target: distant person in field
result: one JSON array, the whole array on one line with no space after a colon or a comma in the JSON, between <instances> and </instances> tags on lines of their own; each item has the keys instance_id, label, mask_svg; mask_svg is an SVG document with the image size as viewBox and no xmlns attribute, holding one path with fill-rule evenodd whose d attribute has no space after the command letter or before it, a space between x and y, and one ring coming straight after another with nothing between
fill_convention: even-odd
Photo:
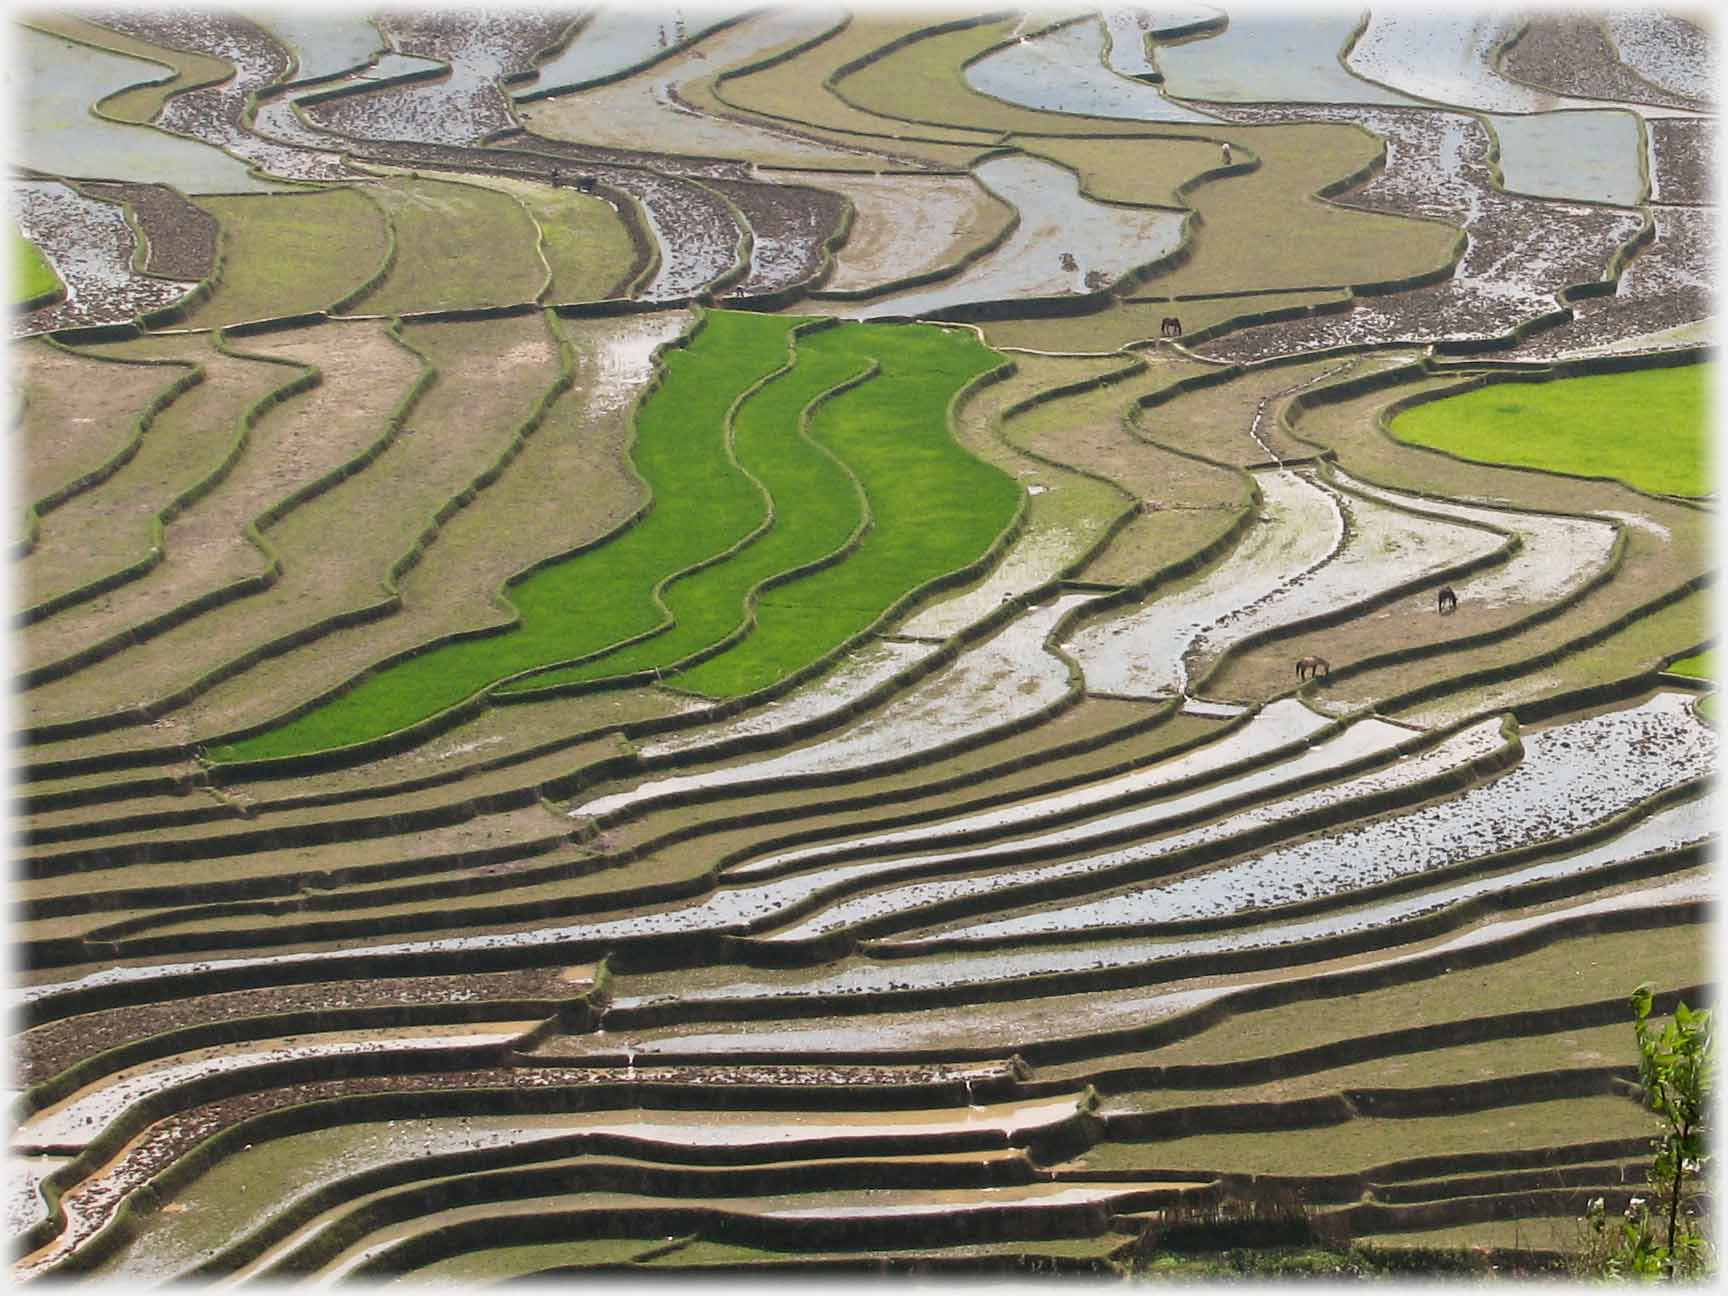
<instances>
[{"instance_id":1,"label":"distant person in field","mask_svg":"<svg viewBox=\"0 0 1728 1296\"><path fill-rule=\"evenodd\" d=\"M1223 162L1227 165L1231 164L1232 160L1232 154L1231 145L1227 142L1222 143L1222 152Z\"/></svg>"}]
</instances>

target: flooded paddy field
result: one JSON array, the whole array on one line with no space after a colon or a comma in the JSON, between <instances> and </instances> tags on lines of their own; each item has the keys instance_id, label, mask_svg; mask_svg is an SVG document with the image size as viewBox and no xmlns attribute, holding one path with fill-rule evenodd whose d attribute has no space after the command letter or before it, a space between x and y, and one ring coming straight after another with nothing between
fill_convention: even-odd
<instances>
[{"instance_id":1,"label":"flooded paddy field","mask_svg":"<svg viewBox=\"0 0 1728 1296\"><path fill-rule=\"evenodd\" d=\"M262 16L257 24L290 54L294 62L294 78L289 85L322 80L369 66L387 47L380 31L369 19L357 14L333 21L329 16L283 11Z\"/></svg>"},{"instance_id":2,"label":"flooded paddy field","mask_svg":"<svg viewBox=\"0 0 1728 1296\"><path fill-rule=\"evenodd\" d=\"M309 152L266 140L248 129L245 120L250 102L258 92L283 80L289 67L289 53L256 26L240 19L215 14L189 13L167 16L123 11L107 17L105 24L110 29L173 48L191 50L220 59L235 68L233 77L221 83L171 96L155 122L163 129L221 148L260 171L288 179L311 182L344 180L356 177L335 152Z\"/></svg>"},{"instance_id":3,"label":"flooded paddy field","mask_svg":"<svg viewBox=\"0 0 1728 1296\"><path fill-rule=\"evenodd\" d=\"M1499 161L1506 190L1538 197L1600 202L1620 206L1634 206L1645 196L1646 186L1642 173L1639 122L1633 114L1619 111L1595 112L1586 110L1522 115L1497 114L1489 118L1499 147Z\"/></svg>"},{"instance_id":4,"label":"flooded paddy field","mask_svg":"<svg viewBox=\"0 0 1728 1296\"><path fill-rule=\"evenodd\" d=\"M849 318L910 318L939 314L956 306L1001 300L1079 294L1115 282L1135 267L1160 258L1179 246L1184 217L1177 213L1099 204L1086 198L1072 172L1030 155L1004 155L981 162L973 170L980 184L1019 213L1022 221L1007 241L954 276L931 287L834 307L832 313Z\"/></svg>"},{"instance_id":5,"label":"flooded paddy field","mask_svg":"<svg viewBox=\"0 0 1728 1296\"><path fill-rule=\"evenodd\" d=\"M1267 469L1253 474L1260 498L1253 525L1225 559L1182 588L1134 608L1084 625L1067 639L1065 648L1079 665L1092 691L1123 696L1153 696L1186 692L1193 675L1188 659L1204 636L1255 605L1275 597L1335 557L1346 536L1342 511L1336 498L1296 471Z\"/></svg>"},{"instance_id":6,"label":"flooded paddy field","mask_svg":"<svg viewBox=\"0 0 1728 1296\"><path fill-rule=\"evenodd\" d=\"M12 185L15 217L22 233L40 248L66 288L64 300L41 307L14 324L15 334L40 334L71 327L129 323L137 317L167 308L187 297L197 286L196 281L148 276L134 268L140 243L121 206L93 198L66 184L37 181Z\"/></svg>"},{"instance_id":7,"label":"flooded paddy field","mask_svg":"<svg viewBox=\"0 0 1728 1296\"><path fill-rule=\"evenodd\" d=\"M1708 920L1719 837L1713 680L1666 670L1709 653L1714 499L1642 486L1639 429L1586 407L1580 444L1622 455L1611 477L1581 455L1523 468L1539 401L1511 383L1707 363L1714 325L1713 37L1678 12L1259 12L1189 4L1038 14L783 8L40 14L21 27L14 216L67 290L14 319L16 805L13 1276L132 1283L908 1271L1122 1273L1155 1213L1269 1176L1356 1240L1543 1251L1503 1219L1563 1231L1593 1195L1617 1212L1643 1189L1654 1119L1629 1090L1631 988L1650 982L1659 1018L1709 999ZM434 671L438 644L486 657L531 577L575 557L545 675L452 695L449 709L371 711L396 665ZM1402 412L1474 388L1508 423L1465 458L1416 443ZM644 577L630 564L657 536L720 535L735 493L754 513L724 544ZM911 573L971 526L969 556L881 598L842 579L855 550L871 571ZM646 620L613 673L583 664L627 585ZM817 497L848 540L763 569ZM843 375L779 382L867 329L882 343ZM679 368L746 329L766 339L694 388ZM749 403L780 385L785 465L769 465ZM956 350L937 382L907 376L919 336ZM967 485L914 495L938 452ZM673 491L644 446L702 480Z\"/></svg>"},{"instance_id":8,"label":"flooded paddy field","mask_svg":"<svg viewBox=\"0 0 1728 1296\"><path fill-rule=\"evenodd\" d=\"M811 178L823 189L841 195L852 207L852 224L820 292L853 294L886 287L896 281L949 270L1002 236L1015 211L971 176L844 176L830 173Z\"/></svg>"},{"instance_id":9,"label":"flooded paddy field","mask_svg":"<svg viewBox=\"0 0 1728 1296\"><path fill-rule=\"evenodd\" d=\"M1263 10L1230 16L1222 30L1205 32L1201 38L1158 48L1157 59L1167 92L1186 99L1234 104L1278 101L1306 103L1407 104L1411 98L1354 72L1341 56L1361 22L1358 14L1341 11L1281 15Z\"/></svg>"},{"instance_id":10,"label":"flooded paddy field","mask_svg":"<svg viewBox=\"0 0 1728 1296\"><path fill-rule=\"evenodd\" d=\"M1256 859L1045 916L1051 931L1101 924L1142 928L1276 907L1390 880L1399 870L1432 871L1469 859L1505 854L1546 841L1558 824L1574 832L1630 812L1652 796L1695 780L1712 767L1714 740L1684 709L1676 709L1666 719L1695 731L1699 744L1691 763L1670 764L1665 743L1650 746L1664 753L1660 769L1637 770L1621 763L1645 745L1643 729L1626 726L1661 714L1621 713L1529 735L1517 769L1432 809L1387 819L1315 842L1265 852ZM976 929L979 936L1037 929L1030 924L999 923ZM1596 771L1611 752L1616 775L1626 774L1625 783L1607 784ZM1445 822L1444 846L1416 847L1439 839L1438 823Z\"/></svg>"},{"instance_id":11,"label":"flooded paddy field","mask_svg":"<svg viewBox=\"0 0 1728 1296\"><path fill-rule=\"evenodd\" d=\"M44 175L172 184L183 193L246 192L283 192L288 187L252 170L244 161L216 147L152 127L96 116L91 106L133 85L162 78L164 66L27 28L18 30L15 49L29 88L17 138L15 161Z\"/></svg>"},{"instance_id":12,"label":"flooded paddy field","mask_svg":"<svg viewBox=\"0 0 1728 1296\"><path fill-rule=\"evenodd\" d=\"M1215 118L1168 99L1157 85L1128 79L1105 62L1106 30L1100 20L1080 20L1016 40L966 66L966 82L976 90L1013 104L1046 112L1163 123L1205 123Z\"/></svg>"},{"instance_id":13,"label":"flooded paddy field","mask_svg":"<svg viewBox=\"0 0 1728 1296\"><path fill-rule=\"evenodd\" d=\"M845 16L841 9L812 5L780 10L705 9L683 25L688 39L675 42L664 15L601 10L580 30L559 59L541 67L539 77L517 93L519 119L535 134L588 146L792 166L871 169L883 159L706 109L704 91L720 74L755 63L779 49L797 46L831 31ZM611 79L632 63L645 65L635 75Z\"/></svg>"},{"instance_id":14,"label":"flooded paddy field","mask_svg":"<svg viewBox=\"0 0 1728 1296\"><path fill-rule=\"evenodd\" d=\"M534 75L517 93L517 98L539 98L615 78L620 73L667 58L694 42L705 41L703 55L716 57L712 36L749 12L741 8L715 7L687 19L681 11L675 15L650 11L600 10L590 15L566 36L562 51L537 66Z\"/></svg>"}]
</instances>

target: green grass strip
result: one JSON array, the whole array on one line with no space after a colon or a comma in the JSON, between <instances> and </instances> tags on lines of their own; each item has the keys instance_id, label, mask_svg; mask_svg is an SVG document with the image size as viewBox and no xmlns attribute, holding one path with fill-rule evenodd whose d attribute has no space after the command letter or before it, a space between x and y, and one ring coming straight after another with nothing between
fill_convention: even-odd
<instances>
[{"instance_id":1,"label":"green grass strip","mask_svg":"<svg viewBox=\"0 0 1728 1296\"><path fill-rule=\"evenodd\" d=\"M802 435L807 409L839 386L859 379L872 365L856 348L817 349L799 340L795 366L744 399L733 419L733 452L740 465L763 486L774 514L744 548L725 560L673 578L662 594L675 623L665 632L586 662L501 686L500 695L666 667L745 628L746 598L765 581L826 558L842 548L863 521L862 503L853 480L832 456Z\"/></svg>"},{"instance_id":2,"label":"green grass strip","mask_svg":"<svg viewBox=\"0 0 1728 1296\"><path fill-rule=\"evenodd\" d=\"M814 356L838 347L869 356L881 364L881 376L822 405L811 422L811 436L851 468L864 490L873 523L846 560L766 592L757 607L757 628L749 638L678 676L677 687L712 697L740 696L764 688L831 653L862 632L921 585L981 559L1013 519L1021 495L1017 481L969 455L950 433L954 399L976 378L1004 362L969 332L926 325L848 324L801 339L800 352Z\"/></svg>"},{"instance_id":3,"label":"green grass strip","mask_svg":"<svg viewBox=\"0 0 1728 1296\"><path fill-rule=\"evenodd\" d=\"M397 254L387 276L376 291L345 307L349 312L367 315L518 304L536 300L546 284L547 268L539 253L539 228L526 209L508 194L460 182L397 177L369 189L369 193L390 216Z\"/></svg>"},{"instance_id":4,"label":"green grass strip","mask_svg":"<svg viewBox=\"0 0 1728 1296\"><path fill-rule=\"evenodd\" d=\"M378 206L355 189L331 189L301 193L198 196L193 201L220 222L220 269L212 296L189 312L185 324L195 329L325 310L376 274L389 250L387 219Z\"/></svg>"},{"instance_id":5,"label":"green grass strip","mask_svg":"<svg viewBox=\"0 0 1728 1296\"><path fill-rule=\"evenodd\" d=\"M662 627L666 613L652 592L668 577L723 554L761 526L767 511L761 492L732 462L724 437L729 415L740 395L787 363L789 331L799 319L714 311L690 346L663 354L661 384L638 410L634 463L653 493L654 505L639 522L610 541L539 568L507 590L521 621L507 630L453 639L366 676L356 686L278 728L213 749L212 759L230 761L301 755L381 737L445 710L501 679L532 669L575 659Z\"/></svg>"},{"instance_id":6,"label":"green grass strip","mask_svg":"<svg viewBox=\"0 0 1728 1296\"><path fill-rule=\"evenodd\" d=\"M1699 364L1526 383L1497 383L1408 409L1391 420L1390 430L1397 439L1471 460L1587 476L1613 478L1644 491L1700 498L1712 491L1711 468L1706 455L1712 365Z\"/></svg>"},{"instance_id":7,"label":"green grass strip","mask_svg":"<svg viewBox=\"0 0 1728 1296\"><path fill-rule=\"evenodd\" d=\"M36 246L24 237L15 224L11 226L14 246L13 261L15 277L12 300L16 302L28 302L52 294L62 286L57 274Z\"/></svg>"},{"instance_id":8,"label":"green grass strip","mask_svg":"<svg viewBox=\"0 0 1728 1296\"><path fill-rule=\"evenodd\" d=\"M1669 673L1690 677L1714 681L1718 678L1714 650L1708 650L1700 654L1674 661L1665 668Z\"/></svg>"}]
</instances>

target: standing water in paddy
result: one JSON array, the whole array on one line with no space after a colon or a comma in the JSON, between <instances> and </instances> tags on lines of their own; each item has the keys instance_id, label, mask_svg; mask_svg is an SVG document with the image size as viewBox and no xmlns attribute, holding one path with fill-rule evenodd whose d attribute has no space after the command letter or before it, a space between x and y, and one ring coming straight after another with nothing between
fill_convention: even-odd
<instances>
[{"instance_id":1,"label":"standing water in paddy","mask_svg":"<svg viewBox=\"0 0 1728 1296\"><path fill-rule=\"evenodd\" d=\"M965 77L971 88L1007 102L1044 111L1160 123L1204 123L1218 120L1211 115L1171 101L1157 87L1121 75L1103 63L1106 43L1105 28L1093 18L1013 41L965 68Z\"/></svg>"},{"instance_id":2,"label":"standing water in paddy","mask_svg":"<svg viewBox=\"0 0 1728 1296\"><path fill-rule=\"evenodd\" d=\"M1123 612L1086 625L1066 638L1062 647L1080 666L1092 692L1133 697L1153 697L1185 692L1190 678L1186 659L1205 633L1243 610L1286 589L1333 554L1344 539L1343 518L1335 498L1303 475L1285 469L1266 469L1253 474L1262 496L1258 519L1224 558L1189 583Z\"/></svg>"},{"instance_id":3,"label":"standing water in paddy","mask_svg":"<svg viewBox=\"0 0 1728 1296\"><path fill-rule=\"evenodd\" d=\"M973 168L978 181L1020 212L1021 223L1005 244L951 278L921 289L857 304L841 304L823 312L851 318L921 317L955 306L984 301L1079 294L1088 291L1087 275L1101 275L1106 286L1137 266L1157 260L1179 246L1187 213L1104 205L1084 197L1074 173L1040 158L1017 154L993 157Z\"/></svg>"}]
</instances>

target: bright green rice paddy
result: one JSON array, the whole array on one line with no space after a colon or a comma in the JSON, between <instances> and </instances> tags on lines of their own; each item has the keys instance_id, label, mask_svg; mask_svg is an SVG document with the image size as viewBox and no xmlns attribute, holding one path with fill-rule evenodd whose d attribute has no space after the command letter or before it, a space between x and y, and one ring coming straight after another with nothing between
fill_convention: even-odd
<instances>
[{"instance_id":1,"label":"bright green rice paddy","mask_svg":"<svg viewBox=\"0 0 1728 1296\"><path fill-rule=\"evenodd\" d=\"M1529 383L1502 382L1411 408L1393 418L1389 430L1401 441L1446 452L1470 460L1586 476L1615 478L1644 491L1698 497L1712 490L1707 442L1710 433L1709 400L1712 366L1699 364Z\"/></svg>"},{"instance_id":2,"label":"bright green rice paddy","mask_svg":"<svg viewBox=\"0 0 1728 1296\"><path fill-rule=\"evenodd\" d=\"M60 284L59 277L37 248L13 226L12 230L15 283L12 300L20 302L32 300L54 291Z\"/></svg>"},{"instance_id":3,"label":"bright green rice paddy","mask_svg":"<svg viewBox=\"0 0 1728 1296\"><path fill-rule=\"evenodd\" d=\"M429 719L498 682L545 666L579 665L521 680L523 690L672 665L742 629L749 595L760 597L751 634L677 679L680 686L719 697L755 691L834 650L920 586L981 558L1014 517L1020 490L1009 476L970 457L950 435L947 409L964 386L1003 361L968 333L928 326L848 325L814 332L797 341L798 363L787 370L789 335L799 319L713 311L689 347L666 353L663 380L638 411L634 463L654 494L653 508L610 541L539 569L506 591L521 620L509 630L455 639L381 669L333 699L269 731L209 750L217 762L292 756L353 745ZM822 396L864 373L874 362L881 372L813 409L808 440L799 434L800 415ZM797 571L838 552L861 526L860 487L870 523L844 560L790 580Z\"/></svg>"},{"instance_id":4,"label":"bright green rice paddy","mask_svg":"<svg viewBox=\"0 0 1728 1296\"><path fill-rule=\"evenodd\" d=\"M1674 661L1665 668L1672 673L1694 678L1713 680L1717 678L1717 667L1713 651L1707 651L1700 654Z\"/></svg>"}]
</instances>

